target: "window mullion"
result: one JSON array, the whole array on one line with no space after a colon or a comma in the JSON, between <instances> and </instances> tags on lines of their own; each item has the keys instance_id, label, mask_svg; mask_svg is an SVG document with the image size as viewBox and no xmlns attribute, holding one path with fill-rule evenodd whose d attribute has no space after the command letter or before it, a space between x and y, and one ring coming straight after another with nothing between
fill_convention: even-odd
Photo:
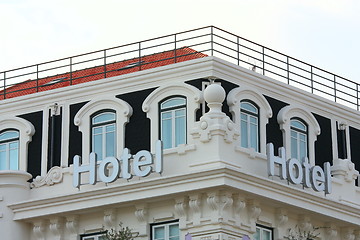
<instances>
[{"instance_id":1,"label":"window mullion","mask_svg":"<svg viewBox=\"0 0 360 240\"><path fill-rule=\"evenodd\" d=\"M172 128L172 147L176 147L176 135L175 137L176 131L176 124L175 126L176 122L175 117L176 116L175 111L177 110L171 110L171 114Z\"/></svg>"}]
</instances>

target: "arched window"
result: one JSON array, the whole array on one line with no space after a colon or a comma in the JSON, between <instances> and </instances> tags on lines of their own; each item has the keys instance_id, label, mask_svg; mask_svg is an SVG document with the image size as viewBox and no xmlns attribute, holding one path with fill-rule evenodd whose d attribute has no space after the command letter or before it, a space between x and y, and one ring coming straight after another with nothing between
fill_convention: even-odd
<instances>
[{"instance_id":1,"label":"arched window","mask_svg":"<svg viewBox=\"0 0 360 240\"><path fill-rule=\"evenodd\" d=\"M160 124L161 124L160 129L160 134L164 149L172 148L177 146L180 144L186 144L186 98L182 97L173 97L160 103L160 115L161 119Z\"/></svg>"},{"instance_id":2,"label":"arched window","mask_svg":"<svg viewBox=\"0 0 360 240\"><path fill-rule=\"evenodd\" d=\"M96 113L91 117L91 142L92 140L91 152L95 152L97 155L97 160L101 160L109 156L116 156L116 113L110 110L107 111Z\"/></svg>"},{"instance_id":3,"label":"arched window","mask_svg":"<svg viewBox=\"0 0 360 240\"><path fill-rule=\"evenodd\" d=\"M0 170L18 170L19 168L19 132L16 130L8 130L1 133L0 134Z\"/></svg>"},{"instance_id":4,"label":"arched window","mask_svg":"<svg viewBox=\"0 0 360 240\"><path fill-rule=\"evenodd\" d=\"M240 125L241 143L241 147L248 148L252 148L256 151L258 152L259 150L259 110L257 106L249 101L245 100L240 102Z\"/></svg>"},{"instance_id":5,"label":"arched window","mask_svg":"<svg viewBox=\"0 0 360 240\"><path fill-rule=\"evenodd\" d=\"M299 160L302 161L304 157L308 157L308 136L307 125L300 119L296 118L292 118L290 122L290 126L291 148L291 157Z\"/></svg>"}]
</instances>

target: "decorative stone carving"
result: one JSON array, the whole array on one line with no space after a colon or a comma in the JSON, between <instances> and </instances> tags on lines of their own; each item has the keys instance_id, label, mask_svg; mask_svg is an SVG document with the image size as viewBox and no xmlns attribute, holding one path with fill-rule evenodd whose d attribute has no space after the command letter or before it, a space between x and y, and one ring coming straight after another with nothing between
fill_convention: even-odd
<instances>
[{"instance_id":1,"label":"decorative stone carving","mask_svg":"<svg viewBox=\"0 0 360 240\"><path fill-rule=\"evenodd\" d=\"M249 200L247 206L248 204L249 219L255 221L257 220L261 213L261 209L258 202L254 200Z\"/></svg>"},{"instance_id":2,"label":"decorative stone carving","mask_svg":"<svg viewBox=\"0 0 360 240\"><path fill-rule=\"evenodd\" d=\"M65 226L67 231L71 233L69 234L72 235L77 236L78 232L79 220L79 216L77 215L73 215L71 216L67 216L66 219Z\"/></svg>"},{"instance_id":3,"label":"decorative stone carving","mask_svg":"<svg viewBox=\"0 0 360 240\"><path fill-rule=\"evenodd\" d=\"M49 186L62 182L63 176L63 171L62 167L61 167L56 166L51 168L45 177L41 176L37 176L30 185L32 189L33 188L37 188L45 185Z\"/></svg>"},{"instance_id":4,"label":"decorative stone carving","mask_svg":"<svg viewBox=\"0 0 360 240\"><path fill-rule=\"evenodd\" d=\"M45 236L46 222L43 220L35 222L33 224L33 231L34 235L37 240L45 240Z\"/></svg>"},{"instance_id":5,"label":"decorative stone carving","mask_svg":"<svg viewBox=\"0 0 360 240\"><path fill-rule=\"evenodd\" d=\"M310 217L304 215L300 215L299 218L299 228L302 229L302 230L307 232L312 231L313 225L312 225Z\"/></svg>"},{"instance_id":6,"label":"decorative stone carving","mask_svg":"<svg viewBox=\"0 0 360 240\"><path fill-rule=\"evenodd\" d=\"M232 193L230 192L224 192L221 197L221 212L228 208L230 208L233 204L234 200L233 202Z\"/></svg>"},{"instance_id":7,"label":"decorative stone carving","mask_svg":"<svg viewBox=\"0 0 360 240\"><path fill-rule=\"evenodd\" d=\"M237 197L235 201L235 211L236 213L240 213L246 206L246 202L245 198L241 197Z\"/></svg>"},{"instance_id":8,"label":"decorative stone carving","mask_svg":"<svg viewBox=\"0 0 360 240\"><path fill-rule=\"evenodd\" d=\"M281 226L285 225L288 221L288 219L287 210L282 208L278 208L276 211L276 220L277 226Z\"/></svg>"},{"instance_id":9,"label":"decorative stone carving","mask_svg":"<svg viewBox=\"0 0 360 240\"><path fill-rule=\"evenodd\" d=\"M138 221L141 222L147 222L147 206L146 204L142 204L140 205L136 205L135 215Z\"/></svg>"},{"instance_id":10,"label":"decorative stone carving","mask_svg":"<svg viewBox=\"0 0 360 240\"><path fill-rule=\"evenodd\" d=\"M63 230L64 226L64 220L61 218L55 218L50 220L49 227L50 232L54 237L54 239L62 239Z\"/></svg>"},{"instance_id":11,"label":"decorative stone carving","mask_svg":"<svg viewBox=\"0 0 360 240\"><path fill-rule=\"evenodd\" d=\"M179 217L182 217L186 215L186 209L187 205L185 201L185 197L183 197L175 199L175 210Z\"/></svg>"},{"instance_id":12,"label":"decorative stone carving","mask_svg":"<svg viewBox=\"0 0 360 240\"><path fill-rule=\"evenodd\" d=\"M326 224L325 229L326 239L331 240L333 240L337 238L338 234L338 233L337 229L335 225L331 223L327 223L329 224Z\"/></svg>"},{"instance_id":13,"label":"decorative stone carving","mask_svg":"<svg viewBox=\"0 0 360 240\"><path fill-rule=\"evenodd\" d=\"M189 196L189 206L191 210L192 211L196 213L199 213L200 211L201 200L200 195L196 194L197 195L193 195Z\"/></svg>"},{"instance_id":14,"label":"decorative stone carving","mask_svg":"<svg viewBox=\"0 0 360 240\"><path fill-rule=\"evenodd\" d=\"M219 201L219 194L216 190L216 192L212 192L208 193L207 200L207 202L211 209L214 211L218 209Z\"/></svg>"},{"instance_id":15,"label":"decorative stone carving","mask_svg":"<svg viewBox=\"0 0 360 240\"><path fill-rule=\"evenodd\" d=\"M354 232L355 236L355 240L360 240L360 229L359 229L355 231Z\"/></svg>"},{"instance_id":16,"label":"decorative stone carving","mask_svg":"<svg viewBox=\"0 0 360 240\"><path fill-rule=\"evenodd\" d=\"M114 209L109 209L104 211L104 224L106 228L110 228L114 226L115 226L116 216L116 210Z\"/></svg>"},{"instance_id":17,"label":"decorative stone carving","mask_svg":"<svg viewBox=\"0 0 360 240\"><path fill-rule=\"evenodd\" d=\"M237 125L235 125L227 115L221 111L222 103L225 98L225 92L223 88L219 84L211 83L204 91L204 98L210 110L201 117L199 122L195 125L195 127L191 133L194 139L199 138L201 142L209 142L213 136L218 135L223 136L226 143L231 143L237 139L239 135L239 131Z\"/></svg>"},{"instance_id":18,"label":"decorative stone carving","mask_svg":"<svg viewBox=\"0 0 360 240\"><path fill-rule=\"evenodd\" d=\"M358 178L359 174L359 170L358 172L355 168L354 162L353 164L349 159L334 159L333 161L333 165L331 168L331 173L334 177L345 180L347 182L353 182L355 185L354 180Z\"/></svg>"},{"instance_id":19,"label":"decorative stone carving","mask_svg":"<svg viewBox=\"0 0 360 240\"><path fill-rule=\"evenodd\" d=\"M342 230L342 238L340 239L345 240L355 240L355 236L354 229L350 228L345 228L343 229Z\"/></svg>"}]
</instances>

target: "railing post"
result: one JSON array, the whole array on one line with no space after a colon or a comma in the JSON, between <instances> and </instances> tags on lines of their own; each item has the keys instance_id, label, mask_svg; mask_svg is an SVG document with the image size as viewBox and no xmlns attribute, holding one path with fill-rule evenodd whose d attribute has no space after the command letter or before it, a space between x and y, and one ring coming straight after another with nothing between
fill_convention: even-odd
<instances>
[{"instance_id":1,"label":"railing post","mask_svg":"<svg viewBox=\"0 0 360 240\"><path fill-rule=\"evenodd\" d=\"M139 61L138 59L139 63L139 71L141 71L141 42L139 42Z\"/></svg>"},{"instance_id":2,"label":"railing post","mask_svg":"<svg viewBox=\"0 0 360 240\"><path fill-rule=\"evenodd\" d=\"M335 103L337 99L336 92L336 75L334 75L334 99Z\"/></svg>"},{"instance_id":3,"label":"railing post","mask_svg":"<svg viewBox=\"0 0 360 240\"><path fill-rule=\"evenodd\" d=\"M289 66L289 58L287 55L287 84L290 85L290 80L289 73L290 75Z\"/></svg>"},{"instance_id":4,"label":"railing post","mask_svg":"<svg viewBox=\"0 0 360 240\"><path fill-rule=\"evenodd\" d=\"M237 63L238 67L240 64L240 50L239 37L237 37Z\"/></svg>"},{"instance_id":5,"label":"railing post","mask_svg":"<svg viewBox=\"0 0 360 240\"><path fill-rule=\"evenodd\" d=\"M211 26L211 56L215 55L213 53L213 26Z\"/></svg>"},{"instance_id":6,"label":"railing post","mask_svg":"<svg viewBox=\"0 0 360 240\"><path fill-rule=\"evenodd\" d=\"M40 91L39 90L39 74L38 76L39 70L39 66L37 63L36 68L36 75L37 73L36 82L36 92Z\"/></svg>"},{"instance_id":7,"label":"railing post","mask_svg":"<svg viewBox=\"0 0 360 240\"><path fill-rule=\"evenodd\" d=\"M69 61L70 59L70 85L72 85L72 57L70 57Z\"/></svg>"},{"instance_id":8,"label":"railing post","mask_svg":"<svg viewBox=\"0 0 360 240\"><path fill-rule=\"evenodd\" d=\"M104 78L106 78L106 50L104 50Z\"/></svg>"},{"instance_id":9,"label":"railing post","mask_svg":"<svg viewBox=\"0 0 360 240\"><path fill-rule=\"evenodd\" d=\"M177 36L178 35L174 34L174 63L177 63Z\"/></svg>"},{"instance_id":10,"label":"railing post","mask_svg":"<svg viewBox=\"0 0 360 240\"><path fill-rule=\"evenodd\" d=\"M309 66L311 67L311 93L313 93L313 66Z\"/></svg>"},{"instance_id":11,"label":"railing post","mask_svg":"<svg viewBox=\"0 0 360 240\"><path fill-rule=\"evenodd\" d=\"M357 101L357 109L359 112L359 84L356 84L356 93L357 97L356 95Z\"/></svg>"},{"instance_id":12,"label":"railing post","mask_svg":"<svg viewBox=\"0 0 360 240\"><path fill-rule=\"evenodd\" d=\"M4 88L3 86L4 90L3 91L4 99L6 99L6 72L4 72Z\"/></svg>"},{"instance_id":13,"label":"railing post","mask_svg":"<svg viewBox=\"0 0 360 240\"><path fill-rule=\"evenodd\" d=\"M265 75L265 59L264 61L265 55L264 50L264 46L262 46L262 54L263 68L262 66L263 70L263 75Z\"/></svg>"}]
</instances>

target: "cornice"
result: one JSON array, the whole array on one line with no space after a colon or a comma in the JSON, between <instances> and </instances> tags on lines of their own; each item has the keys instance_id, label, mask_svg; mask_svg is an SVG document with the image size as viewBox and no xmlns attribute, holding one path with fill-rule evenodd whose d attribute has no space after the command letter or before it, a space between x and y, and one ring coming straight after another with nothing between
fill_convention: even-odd
<instances>
[{"instance_id":1,"label":"cornice","mask_svg":"<svg viewBox=\"0 0 360 240\"><path fill-rule=\"evenodd\" d=\"M309 211L326 217L353 224L360 225L360 219L359 208L342 202L307 191L266 178L251 175L247 173L227 167L205 170L200 172L163 177L140 182L129 182L124 185L111 185L88 191L80 192L48 198L34 199L9 205L15 215L13 220L23 220L47 216L57 214L75 214L96 208L109 206L121 203L126 204L133 202L154 199L161 197L166 198L171 195L193 192L200 192L210 189L219 188L223 189L228 188L243 192L252 198L262 199L266 199L279 204L284 204L289 207L301 211Z\"/></svg>"}]
</instances>

